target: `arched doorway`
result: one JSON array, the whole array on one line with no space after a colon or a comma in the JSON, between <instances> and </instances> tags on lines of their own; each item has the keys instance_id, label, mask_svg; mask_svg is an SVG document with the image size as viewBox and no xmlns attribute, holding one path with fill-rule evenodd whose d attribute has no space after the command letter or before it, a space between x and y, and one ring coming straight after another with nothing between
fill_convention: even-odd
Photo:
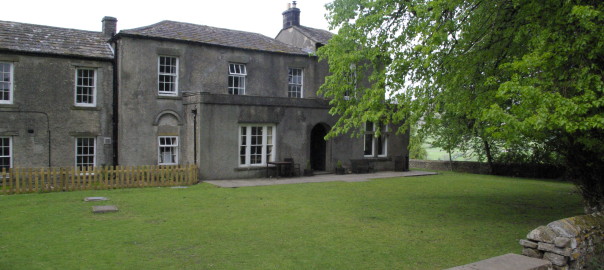
<instances>
[{"instance_id":1,"label":"arched doorway","mask_svg":"<svg viewBox=\"0 0 604 270\"><path fill-rule=\"evenodd\" d=\"M327 134L329 127L324 124L318 124L313 127L311 132L310 141L310 160L311 168L316 171L325 171L326 169L327 143L324 138Z\"/></svg>"}]
</instances>

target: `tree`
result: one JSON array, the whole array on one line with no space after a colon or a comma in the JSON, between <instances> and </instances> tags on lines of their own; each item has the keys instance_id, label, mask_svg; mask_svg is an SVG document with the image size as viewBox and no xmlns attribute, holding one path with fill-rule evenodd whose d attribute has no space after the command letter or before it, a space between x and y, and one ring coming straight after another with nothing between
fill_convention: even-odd
<instances>
[{"instance_id":1,"label":"tree","mask_svg":"<svg viewBox=\"0 0 604 270\"><path fill-rule=\"evenodd\" d=\"M328 136L348 133L359 134L363 123L367 121L402 124L400 131L422 119L426 131L450 130L437 137L440 144L452 147L460 143L481 151L490 163L499 149L539 148L551 151L562 159L567 168L568 176L578 187L588 208L594 211L604 211L604 74L604 2L600 0L337 0L327 5L327 17L332 29L340 29L329 43L318 51L320 58L329 61L331 74L319 92L331 99L332 113L341 117Z\"/></svg>"},{"instance_id":2,"label":"tree","mask_svg":"<svg viewBox=\"0 0 604 270\"><path fill-rule=\"evenodd\" d=\"M417 132L417 128L412 127L410 131L409 150L409 157L412 159L418 159L422 160L426 159L428 155L427 151L423 146L425 142L425 140L423 136Z\"/></svg>"}]
</instances>

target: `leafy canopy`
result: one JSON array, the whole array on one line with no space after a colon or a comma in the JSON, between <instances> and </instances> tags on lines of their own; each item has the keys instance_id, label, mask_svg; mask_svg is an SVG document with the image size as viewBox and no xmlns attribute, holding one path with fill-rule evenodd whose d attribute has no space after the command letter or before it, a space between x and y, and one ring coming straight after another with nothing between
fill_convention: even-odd
<instances>
[{"instance_id":1,"label":"leafy canopy","mask_svg":"<svg viewBox=\"0 0 604 270\"><path fill-rule=\"evenodd\" d=\"M586 156L593 166L604 165L604 82L603 78L604 58L604 1L598 0L353 0L336 0L327 5L328 13L327 17L332 29L340 29L329 43L318 51L318 55L329 63L331 73L319 91L326 97L332 99L332 113L341 117L328 136L335 136L347 133L358 134L365 121L402 124L400 132L421 120L424 125L424 132L436 133L441 145L451 148L466 147L476 140L486 148L529 145L537 147L547 147L564 158L569 168L578 168L571 160ZM600 199L604 198L603 180L591 176L599 187Z\"/></svg>"}]
</instances>

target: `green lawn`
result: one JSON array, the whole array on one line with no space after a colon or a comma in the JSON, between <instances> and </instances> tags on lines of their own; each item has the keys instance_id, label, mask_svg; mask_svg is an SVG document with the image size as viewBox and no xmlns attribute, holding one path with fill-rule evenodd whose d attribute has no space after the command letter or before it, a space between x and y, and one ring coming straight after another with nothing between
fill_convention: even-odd
<instances>
[{"instance_id":1,"label":"green lawn","mask_svg":"<svg viewBox=\"0 0 604 270\"><path fill-rule=\"evenodd\" d=\"M187 189L153 188L0 196L0 269L443 269L511 252L520 253L519 239L524 238L530 230L558 219L583 213L580 200L571 184L556 182L446 172L435 176L384 179L353 183L335 182L226 189L203 183ZM102 202L88 203L81 200L88 196L107 196L121 210L117 213L91 214L91 206L107 204Z\"/></svg>"}]
</instances>

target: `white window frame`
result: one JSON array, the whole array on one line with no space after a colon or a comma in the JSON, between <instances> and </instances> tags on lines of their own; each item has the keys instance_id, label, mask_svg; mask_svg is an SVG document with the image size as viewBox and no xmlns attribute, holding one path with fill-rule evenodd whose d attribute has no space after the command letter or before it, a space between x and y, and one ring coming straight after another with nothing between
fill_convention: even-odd
<instances>
[{"instance_id":1,"label":"white window frame","mask_svg":"<svg viewBox=\"0 0 604 270\"><path fill-rule=\"evenodd\" d=\"M13 153L13 146L12 137L2 136L1 135L0 140L8 139L8 156L3 154L3 151L0 151L0 158L8 158L9 160L9 169L13 167L13 158L14 160ZM5 147L7 146L3 146L1 147ZM0 167L0 171L2 170Z\"/></svg>"},{"instance_id":2,"label":"white window frame","mask_svg":"<svg viewBox=\"0 0 604 270\"><path fill-rule=\"evenodd\" d=\"M74 102L76 106L87 107L95 107L97 100L97 70L93 68L76 68L75 75L75 85L74 98ZM78 96L80 95L79 90L81 88L91 88L92 92L91 96L92 98L92 102L78 102ZM92 71L92 85L88 85L80 84L80 71Z\"/></svg>"},{"instance_id":3,"label":"white window frame","mask_svg":"<svg viewBox=\"0 0 604 270\"><path fill-rule=\"evenodd\" d=\"M238 63L229 63L228 78L227 86L228 88L228 94L235 95L245 95L246 91L246 83L247 71L246 64ZM235 80L239 81L238 86L231 85L231 81L235 82Z\"/></svg>"},{"instance_id":4,"label":"white window frame","mask_svg":"<svg viewBox=\"0 0 604 270\"><path fill-rule=\"evenodd\" d=\"M170 56L160 55L158 58L158 76L157 85L158 95L163 96L178 96L178 92L179 70L179 58L174 56ZM175 59L174 72L162 72L162 58L171 59ZM166 91L165 88L162 91L162 84L167 85L172 85L172 90ZM162 81L163 76L171 77L173 78L171 82ZM167 66L172 66L171 64Z\"/></svg>"},{"instance_id":5,"label":"white window frame","mask_svg":"<svg viewBox=\"0 0 604 270\"><path fill-rule=\"evenodd\" d=\"M0 66L2 66L7 65L9 69L7 73L4 69L0 69L0 83L8 83L8 99L0 99L0 104L13 104L14 86L14 64L10 62L0 62ZM7 74L8 72L8 77L9 81L4 81L4 75Z\"/></svg>"},{"instance_id":6,"label":"white window frame","mask_svg":"<svg viewBox=\"0 0 604 270\"><path fill-rule=\"evenodd\" d=\"M276 146L276 125L258 124L239 125L239 146L238 163L240 167L266 166L267 162L275 160ZM252 132L253 128L261 128L262 132L261 137L261 154L260 152L261 161L252 163ZM245 135L243 131L243 130L245 130Z\"/></svg>"},{"instance_id":7,"label":"white window frame","mask_svg":"<svg viewBox=\"0 0 604 270\"><path fill-rule=\"evenodd\" d=\"M300 68L290 68L292 67L288 68L288 97L293 98L303 98L304 93L303 88L304 73L304 69ZM295 80L297 79L295 78L299 78L299 82ZM298 73L300 74L293 74L294 72ZM293 92L292 89L296 89Z\"/></svg>"},{"instance_id":8,"label":"white window frame","mask_svg":"<svg viewBox=\"0 0 604 270\"><path fill-rule=\"evenodd\" d=\"M74 163L76 168L80 170L84 169L88 167L95 167L96 165L96 158L97 148L96 143L97 141L95 137L76 137L75 140L75 158ZM85 163L79 162L78 161L78 157L92 157L92 166L81 166ZM92 155L91 153L84 154L79 152L79 149L85 147L92 147L93 151ZM88 145L82 145L80 144L80 140L92 140L92 146ZM89 164L91 163L87 163L85 164Z\"/></svg>"},{"instance_id":9,"label":"white window frame","mask_svg":"<svg viewBox=\"0 0 604 270\"><path fill-rule=\"evenodd\" d=\"M368 121L365 125L365 134L363 137L364 157L387 157L388 153L388 138L387 133L389 130L387 125L381 128L380 136L378 137L375 136L376 124ZM370 141L371 152L370 154L366 154L368 141ZM382 144L382 153L379 153L379 147L380 141ZM369 131L367 127L368 123L372 124L372 127Z\"/></svg>"},{"instance_id":10,"label":"white window frame","mask_svg":"<svg viewBox=\"0 0 604 270\"><path fill-rule=\"evenodd\" d=\"M179 137L177 136L158 136L158 149L157 147L158 153L158 165L178 165L179 163ZM173 162L167 162L163 161L162 156L162 148L172 148L173 152L169 152L173 155L174 155ZM173 143L171 144L162 144L162 138L165 139L174 139Z\"/></svg>"}]
</instances>

